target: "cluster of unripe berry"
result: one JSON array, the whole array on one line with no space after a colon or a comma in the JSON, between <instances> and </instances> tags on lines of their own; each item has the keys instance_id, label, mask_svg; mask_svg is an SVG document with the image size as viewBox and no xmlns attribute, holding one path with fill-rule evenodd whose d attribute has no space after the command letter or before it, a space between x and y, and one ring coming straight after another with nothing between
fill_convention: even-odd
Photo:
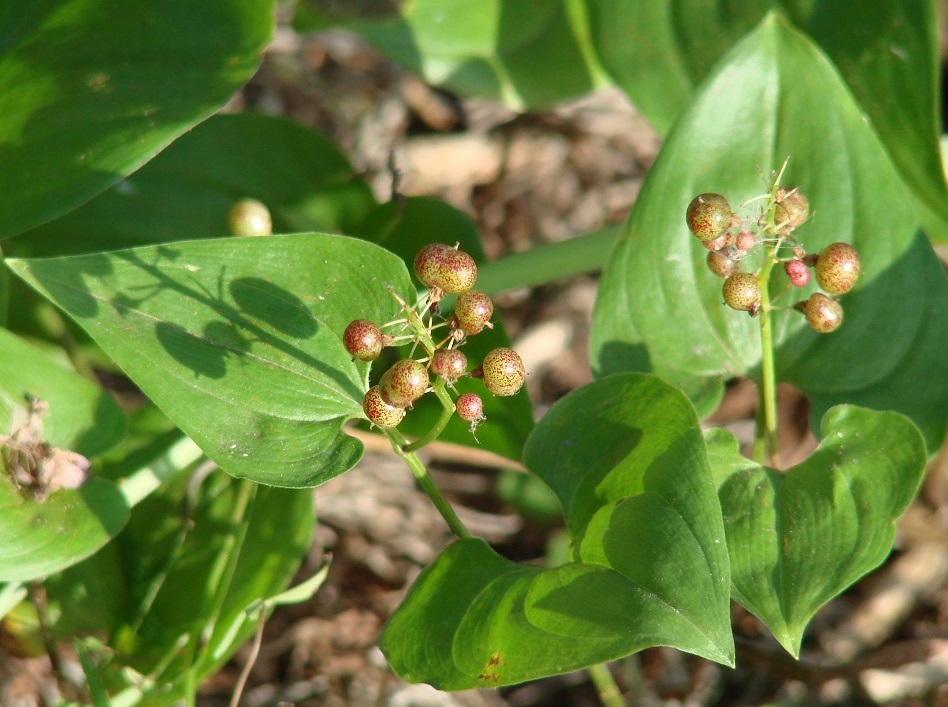
<instances>
[{"instance_id":1,"label":"cluster of unripe berry","mask_svg":"<svg viewBox=\"0 0 948 707\"><path fill-rule=\"evenodd\" d=\"M390 429L400 424L409 408L427 392L451 389L460 377L481 378L487 390L498 396L512 396L522 388L525 377L524 365L519 355L510 348L495 348L486 355L481 364L468 373L468 358L459 348L468 338L492 327L493 303L487 294L473 289L477 276L477 267L472 257L455 246L431 244L421 249L414 260L414 271L419 281L429 289L413 307L392 293L401 306L403 317L380 327L371 321L359 318L348 325L343 334L344 347L356 360L375 361L386 346L413 344L412 355L396 361L366 393L363 402L363 409L370 422L381 428ZM454 410L460 418L471 423L472 430L485 418L482 398L474 393L462 393L453 401ZM439 303L445 295L457 295L454 312L448 319L439 321ZM438 341L433 337L438 329L446 329L446 336ZM424 354L416 359L413 354L419 346ZM432 374L438 378L432 385Z\"/></svg>"},{"instance_id":2,"label":"cluster of unripe berry","mask_svg":"<svg viewBox=\"0 0 948 707\"><path fill-rule=\"evenodd\" d=\"M794 305L794 309L803 312L809 325L818 333L830 333L839 328L843 319L842 305L832 297L844 294L852 289L860 274L860 258L855 248L850 244L838 242L825 247L817 254L808 254L791 233L809 217L809 202L799 189L775 188L769 195L768 205L756 223L749 224L733 211L726 197L716 193L704 193L694 198L687 208L686 222L690 231L708 248L707 265L712 273L725 279L722 291L724 302L732 308L756 316L760 310L762 298L760 273L743 271L741 262L760 245L768 245L770 254L782 263L790 285L800 289L809 283L811 267L822 291ZM782 256L781 249L789 249L789 256Z\"/></svg>"}]
</instances>

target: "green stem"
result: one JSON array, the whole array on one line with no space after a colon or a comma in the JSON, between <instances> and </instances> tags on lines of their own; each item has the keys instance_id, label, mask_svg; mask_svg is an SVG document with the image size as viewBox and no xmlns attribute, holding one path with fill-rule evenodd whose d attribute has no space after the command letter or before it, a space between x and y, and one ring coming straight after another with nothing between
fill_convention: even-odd
<instances>
[{"instance_id":1,"label":"green stem","mask_svg":"<svg viewBox=\"0 0 948 707\"><path fill-rule=\"evenodd\" d=\"M439 437L442 432L450 420L455 410L455 405L450 396L444 388L445 385L443 380L439 380L433 387L433 391L443 406L443 410L439 418L430 430L423 436L411 443L406 444L402 447L402 451L408 453L414 452L422 448Z\"/></svg>"},{"instance_id":2,"label":"green stem","mask_svg":"<svg viewBox=\"0 0 948 707\"><path fill-rule=\"evenodd\" d=\"M405 451L407 446L405 439L396 429L386 430L395 451L408 465L419 484L429 497L452 531L459 538L469 538L473 536L463 524L453 509L432 480L424 464L414 451Z\"/></svg>"},{"instance_id":3,"label":"green stem","mask_svg":"<svg viewBox=\"0 0 948 707\"><path fill-rule=\"evenodd\" d=\"M758 280L761 292L760 326L761 348L761 365L760 408L763 412L763 425L758 424L758 436L764 439L764 457L770 466L776 467L778 462L776 383L771 306L767 284L775 261L776 247L768 247L767 260L762 268Z\"/></svg>"},{"instance_id":4,"label":"green stem","mask_svg":"<svg viewBox=\"0 0 948 707\"><path fill-rule=\"evenodd\" d=\"M602 703L607 707L626 707L617 683L605 662L588 667L587 671L596 689Z\"/></svg>"}]
</instances>

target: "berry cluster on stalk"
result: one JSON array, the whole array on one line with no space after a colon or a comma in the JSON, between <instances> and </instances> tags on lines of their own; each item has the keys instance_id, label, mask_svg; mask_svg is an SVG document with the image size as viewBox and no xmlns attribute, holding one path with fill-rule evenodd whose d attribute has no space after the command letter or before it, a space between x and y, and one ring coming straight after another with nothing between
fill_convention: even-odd
<instances>
[{"instance_id":1,"label":"berry cluster on stalk","mask_svg":"<svg viewBox=\"0 0 948 707\"><path fill-rule=\"evenodd\" d=\"M727 199L717 192L700 194L687 206L686 223L691 232L708 249L707 266L712 273L724 279L722 294L724 302L731 308L757 316L763 304L772 310L771 299L764 294L771 268L780 263L787 277L787 289L805 287L810 281L812 268L816 282L823 291L812 294L808 299L795 303L792 308L803 313L809 325L818 333L831 333L839 328L843 320L842 304L835 298L848 292L854 287L861 271L859 254L851 244L838 242L825 247L818 253L808 253L793 232L809 218L809 202L799 188L785 188L778 186L782 171L773 177L769 193L747 202L766 201L757 217L745 219L733 211ZM753 271L746 271L743 266L746 258L760 249L765 251L764 265Z\"/></svg>"},{"instance_id":2,"label":"berry cluster on stalk","mask_svg":"<svg viewBox=\"0 0 948 707\"><path fill-rule=\"evenodd\" d=\"M471 424L471 432L485 419L483 400L475 393L457 394L455 383L462 377L480 378L489 392L500 397L512 396L522 388L525 378L524 365L519 355L511 348L496 348L488 353L481 364L469 371L467 356L459 349L468 339L492 327L493 303L487 294L473 289L477 276L477 267L472 257L455 246L435 243L425 246L418 252L413 264L416 277L427 289L414 305L407 303L390 290L401 307L400 318L380 326L366 319L356 319L349 324L343 333L344 346L354 359L371 362L378 358L385 347L413 344L409 357L396 361L366 393L363 402L364 413L372 424L383 429L396 428L409 410L424 394L433 393L441 402L445 412L435 429L424 438L435 437L452 413ZM439 302L447 295L457 295L453 314L445 319L440 314Z\"/></svg>"}]
</instances>

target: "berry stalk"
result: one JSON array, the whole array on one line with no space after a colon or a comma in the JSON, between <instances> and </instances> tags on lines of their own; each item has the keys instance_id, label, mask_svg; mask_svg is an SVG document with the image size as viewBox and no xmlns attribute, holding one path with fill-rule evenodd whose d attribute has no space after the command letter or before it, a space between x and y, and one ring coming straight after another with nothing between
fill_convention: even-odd
<instances>
[{"instance_id":1,"label":"berry stalk","mask_svg":"<svg viewBox=\"0 0 948 707\"><path fill-rule=\"evenodd\" d=\"M422 448L439 437L450 420L455 410L455 405L450 396L445 389L445 384L444 380L439 378L432 390L443 406L443 410L437 421L427 433L413 442L402 445L401 451L407 453L412 453Z\"/></svg>"},{"instance_id":2,"label":"berry stalk","mask_svg":"<svg viewBox=\"0 0 948 707\"><path fill-rule=\"evenodd\" d=\"M777 261L779 242L767 245L765 260L758 277L761 295L760 310L761 372L761 380L759 388L759 409L763 412L762 417L757 426L757 439L755 443L755 455L762 463L765 459L769 465L776 468L778 464L776 381L774 358L774 346L770 295L768 285L771 271ZM771 201L771 205L767 213L767 230L774 229L775 202ZM772 189L772 195L777 187L776 181Z\"/></svg>"}]
</instances>

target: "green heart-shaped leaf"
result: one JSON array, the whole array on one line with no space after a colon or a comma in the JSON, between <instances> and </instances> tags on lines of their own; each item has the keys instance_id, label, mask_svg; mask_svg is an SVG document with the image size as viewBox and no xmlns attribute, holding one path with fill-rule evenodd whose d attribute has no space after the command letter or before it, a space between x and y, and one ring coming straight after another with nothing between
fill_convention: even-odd
<instances>
[{"instance_id":1,"label":"green heart-shaped leaf","mask_svg":"<svg viewBox=\"0 0 948 707\"><path fill-rule=\"evenodd\" d=\"M349 322L360 317L383 323L395 318L399 309L387 286L408 301L414 291L402 261L386 251L362 240L320 234L194 241L64 258L8 261L10 268L76 320L157 405L229 473L271 485L294 487L318 485L352 467L361 456L363 445L341 431L347 418L364 418L361 403L367 384L367 365L353 362L341 342L342 333Z\"/></svg>"},{"instance_id":2,"label":"green heart-shaped leaf","mask_svg":"<svg viewBox=\"0 0 948 707\"><path fill-rule=\"evenodd\" d=\"M0 175L0 187L6 207L0 208L0 237L16 234L72 209L141 165L177 136L219 108L253 74L274 27L273 0L208 0L197 3L178 0L142 0L134 3L94 0L13 1L0 3L0 27L5 28L0 53L0 94L4 108L0 116L0 142L4 167Z\"/></svg>"},{"instance_id":3,"label":"green heart-shaped leaf","mask_svg":"<svg viewBox=\"0 0 948 707\"><path fill-rule=\"evenodd\" d=\"M787 155L791 157L783 183L800 187L810 200L812 218L794 233L811 253L836 240L854 243L862 258L863 275L855 290L841 299L846 318L840 330L828 336L811 331L800 314L789 309L773 313L779 378L794 382L814 398L816 418L831 405L845 401L906 413L922 430L930 449L937 449L948 421L948 379L929 375L940 367L948 340L948 282L926 240L915 229L913 212L904 187L877 139L828 61L807 38L772 15L730 54L676 125L647 179L621 241L605 272L596 308L591 346L593 366L599 375L625 370L651 370L686 390L703 416L712 410L721 395L724 379L758 372L761 342L757 320L722 306L721 283L705 266L706 250L687 230L684 217L688 202L701 192L721 192L736 206L765 190L756 169L779 169ZM785 293L777 305L804 299L817 288L813 282L801 291ZM776 267L770 289L776 293L787 287L782 269Z\"/></svg>"},{"instance_id":4,"label":"green heart-shaped leaf","mask_svg":"<svg viewBox=\"0 0 948 707\"><path fill-rule=\"evenodd\" d=\"M655 645L669 645L730 665L734 659L729 617L729 572L724 530L700 427L693 408L679 391L651 376L623 374L582 387L556 403L532 432L525 451L526 464L552 487L565 507L572 547L571 562L553 569L519 565L497 556L481 540L467 539L454 544L420 575L383 634L382 647L394 669L405 678L451 689L502 685L578 669Z\"/></svg>"},{"instance_id":5,"label":"green heart-shaped leaf","mask_svg":"<svg viewBox=\"0 0 948 707\"><path fill-rule=\"evenodd\" d=\"M214 116L176 140L142 168L73 212L12 239L5 246L9 256L26 257L83 253L203 237L219 237L229 234L228 212L240 198L253 197L265 203L272 215L275 233L310 231L351 233L375 202L367 185L355 174L347 160L328 139L290 120L254 114L227 114Z\"/></svg>"},{"instance_id":6,"label":"green heart-shaped leaf","mask_svg":"<svg viewBox=\"0 0 948 707\"><path fill-rule=\"evenodd\" d=\"M110 481L93 477L77 490L59 489L40 502L12 485L0 461L0 513L4 519L0 526L0 581L23 581L45 576L69 566L90 555L111 539L126 524L130 507L121 491ZM22 341L4 329L0 329L0 433L8 434L28 422L27 396L40 398L50 410L42 421L42 438L53 447L76 452L88 457L100 455L121 439L125 426L123 413L111 397L92 383L69 370L42 351Z\"/></svg>"},{"instance_id":7,"label":"green heart-shaped leaf","mask_svg":"<svg viewBox=\"0 0 948 707\"><path fill-rule=\"evenodd\" d=\"M857 12L848 0L755 0L738 3L701 0L678 0L672 3L630 2L626 0L598 0L588 3L591 37L604 67L658 130L665 133L686 108L693 92L726 53L772 9L783 13L814 40L833 62L914 193L931 236L943 241L948 237L948 194L937 149L939 126L937 119L938 44L932 3L922 0L899 2L872 0L861 4ZM806 84L810 80L806 74L785 77Z\"/></svg>"},{"instance_id":8,"label":"green heart-shaped leaf","mask_svg":"<svg viewBox=\"0 0 948 707\"><path fill-rule=\"evenodd\" d=\"M719 487L718 492L724 516L731 567L732 592L735 599L765 622L778 640L792 655L798 656L806 624L823 605L884 561L893 546L894 522L912 500L924 475L926 458L923 440L910 420L896 413L871 411L848 405L832 408L822 420L822 444L806 461L781 473L741 457L735 438L720 429L708 433L709 453Z\"/></svg>"}]
</instances>

